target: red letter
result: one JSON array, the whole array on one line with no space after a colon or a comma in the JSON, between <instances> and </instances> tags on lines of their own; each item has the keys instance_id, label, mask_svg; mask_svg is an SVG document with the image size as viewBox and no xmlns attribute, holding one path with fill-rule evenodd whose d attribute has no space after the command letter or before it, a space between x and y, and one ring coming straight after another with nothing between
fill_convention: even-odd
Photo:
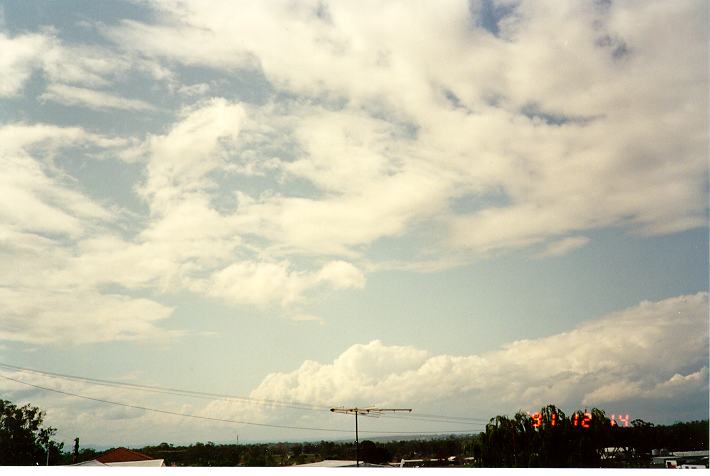
<instances>
[{"instance_id":1,"label":"red letter","mask_svg":"<svg viewBox=\"0 0 710 476\"><path fill-rule=\"evenodd\" d=\"M556 424L556 419L557 415L556 413L552 413L551 416L551 425L553 428Z\"/></svg>"},{"instance_id":2,"label":"red letter","mask_svg":"<svg viewBox=\"0 0 710 476\"><path fill-rule=\"evenodd\" d=\"M610 426L616 426L615 416L616 415L612 414L610 420Z\"/></svg>"},{"instance_id":3,"label":"red letter","mask_svg":"<svg viewBox=\"0 0 710 476\"><path fill-rule=\"evenodd\" d=\"M532 415L533 423L533 428L537 428L541 426L542 422L542 417L540 413L538 412L537 412Z\"/></svg>"},{"instance_id":4,"label":"red letter","mask_svg":"<svg viewBox=\"0 0 710 476\"><path fill-rule=\"evenodd\" d=\"M581 426L585 428L589 428L590 426L589 422L590 422L592 418L592 414L588 412L584 413L585 417L582 421Z\"/></svg>"},{"instance_id":5,"label":"red letter","mask_svg":"<svg viewBox=\"0 0 710 476\"><path fill-rule=\"evenodd\" d=\"M624 423L623 427L628 427L629 425L629 416L627 413L623 418L620 414L619 416L619 420Z\"/></svg>"},{"instance_id":6,"label":"red letter","mask_svg":"<svg viewBox=\"0 0 710 476\"><path fill-rule=\"evenodd\" d=\"M573 416L573 426L578 426L578 422L579 416L576 412Z\"/></svg>"}]
</instances>

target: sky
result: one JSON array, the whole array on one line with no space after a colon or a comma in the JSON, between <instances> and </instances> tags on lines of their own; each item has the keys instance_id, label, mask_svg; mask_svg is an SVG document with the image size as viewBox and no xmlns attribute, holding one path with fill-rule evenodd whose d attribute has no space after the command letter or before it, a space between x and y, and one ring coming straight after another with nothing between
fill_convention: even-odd
<instances>
[{"instance_id":1,"label":"sky","mask_svg":"<svg viewBox=\"0 0 710 476\"><path fill-rule=\"evenodd\" d=\"M413 408L408 418L387 415L359 422L363 435L480 431L489 418L555 403L566 412L595 407L659 424L708 418L708 9L704 1L630 1L485 0L430 2L390 1L45 1L1 0L0 15L0 398L41 407L67 448L78 435L83 445L125 446L142 444L352 438L353 417L328 412L333 406Z\"/></svg>"}]
</instances>

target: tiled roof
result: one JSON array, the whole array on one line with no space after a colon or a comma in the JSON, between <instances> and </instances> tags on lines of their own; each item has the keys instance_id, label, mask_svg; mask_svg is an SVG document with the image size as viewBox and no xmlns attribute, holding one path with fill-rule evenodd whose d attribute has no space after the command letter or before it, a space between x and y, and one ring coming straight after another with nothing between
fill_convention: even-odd
<instances>
[{"instance_id":1,"label":"tiled roof","mask_svg":"<svg viewBox=\"0 0 710 476\"><path fill-rule=\"evenodd\" d=\"M96 460L102 463L128 462L137 461L152 460L153 458L147 455L134 451L128 449L124 447L119 447L103 454L96 458Z\"/></svg>"}]
</instances>

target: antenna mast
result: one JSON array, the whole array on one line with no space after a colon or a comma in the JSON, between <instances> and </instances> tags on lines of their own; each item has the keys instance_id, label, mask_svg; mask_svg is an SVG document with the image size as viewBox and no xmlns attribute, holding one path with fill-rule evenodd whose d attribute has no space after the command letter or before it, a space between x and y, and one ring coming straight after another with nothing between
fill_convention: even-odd
<instances>
[{"instance_id":1,"label":"antenna mast","mask_svg":"<svg viewBox=\"0 0 710 476\"><path fill-rule=\"evenodd\" d=\"M385 412L412 412L412 409L398 408L381 408L371 407L361 408L355 407L351 408L339 407L337 408L331 408L330 411L335 413L350 414L355 415L356 450L356 466L359 467L359 446L358 423L358 414L375 417L380 415Z\"/></svg>"}]
</instances>

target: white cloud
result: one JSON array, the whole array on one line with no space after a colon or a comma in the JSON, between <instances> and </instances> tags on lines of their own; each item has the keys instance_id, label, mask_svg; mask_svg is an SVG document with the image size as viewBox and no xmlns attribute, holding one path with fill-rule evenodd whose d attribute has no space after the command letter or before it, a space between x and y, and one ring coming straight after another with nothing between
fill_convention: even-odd
<instances>
[{"instance_id":1,"label":"white cloud","mask_svg":"<svg viewBox=\"0 0 710 476\"><path fill-rule=\"evenodd\" d=\"M5 308L0 320L0 339L28 343L59 344L149 339L162 342L181 333L159 329L156 323L170 317L171 309L149 299L100 293L97 288L100 284L121 280L134 285L136 280L151 280L166 267L155 269L157 257L148 250L142 254L129 247L119 239L110 237L108 231L117 213L76 189L76 182L52 159L59 149L88 145L111 149L126 142L88 133L81 128L64 128L43 124L8 124L0 127L0 155L6 168L0 180L0 291ZM100 258L97 249L108 253ZM124 263L121 259L136 259Z\"/></svg>"},{"instance_id":2,"label":"white cloud","mask_svg":"<svg viewBox=\"0 0 710 476\"><path fill-rule=\"evenodd\" d=\"M296 371L289 373L275 373L268 375L252 393L252 397L285 401L311 402L317 405L331 405L342 404L354 401L381 402L382 395L374 401L373 387L409 370L418 368L427 361L428 353L411 347L403 346L387 346L379 341L373 341L365 345L357 344L343 352L332 364L322 364L312 361L306 361Z\"/></svg>"},{"instance_id":3,"label":"white cloud","mask_svg":"<svg viewBox=\"0 0 710 476\"><path fill-rule=\"evenodd\" d=\"M4 307L0 339L5 340L44 344L76 344L115 341L149 339L155 342L165 342L176 334L157 328L155 323L170 316L172 309L150 300L78 290L7 289L3 288L0 293Z\"/></svg>"},{"instance_id":4,"label":"white cloud","mask_svg":"<svg viewBox=\"0 0 710 476\"><path fill-rule=\"evenodd\" d=\"M339 261L326 263L318 272L293 271L288 262L262 262L236 262L214 273L208 281L196 284L196 289L212 296L219 297L236 304L249 304L261 307L277 304L284 306L300 301L308 291L323 284L329 285L336 289L359 288L364 287L365 279L361 271L348 262Z\"/></svg>"},{"instance_id":5,"label":"white cloud","mask_svg":"<svg viewBox=\"0 0 710 476\"><path fill-rule=\"evenodd\" d=\"M2 200L0 204L0 227L23 231L59 233L71 236L80 236L96 221L108 220L113 214L100 204L93 201L84 194L74 189L72 182L62 171L53 166L51 158L55 149L80 144L112 145L109 139L87 133L79 128L64 128L40 124L33 125L9 124L0 127L0 155L6 167L0 181L2 185ZM45 160L35 160L32 153L41 152Z\"/></svg>"},{"instance_id":6,"label":"white cloud","mask_svg":"<svg viewBox=\"0 0 710 476\"><path fill-rule=\"evenodd\" d=\"M574 250L582 247L589 243L590 239L584 236L575 236L571 237L568 237L548 244L544 250L537 254L537 257L544 258L544 257L563 256Z\"/></svg>"},{"instance_id":7,"label":"white cloud","mask_svg":"<svg viewBox=\"0 0 710 476\"><path fill-rule=\"evenodd\" d=\"M287 263L276 263L247 262L243 263L235 263L215 273L207 291L210 295L222 297L231 302L258 305L265 305L276 302L285 305L297 300L308 285L308 278L299 273L290 271Z\"/></svg>"},{"instance_id":8,"label":"white cloud","mask_svg":"<svg viewBox=\"0 0 710 476\"><path fill-rule=\"evenodd\" d=\"M107 404L31 387L27 384L53 389L94 399L159 409L180 414L194 415L207 418L241 420L258 423L266 420L265 405L246 401L204 398L185 398L171 394L159 393L114 386L98 385L76 380L60 379L32 373L2 369L0 373L0 392L18 405L28 403L45 411L45 424L58 428L58 439L67 445L80 433L83 442L111 445L117 440L125 442L145 443L149 440L135 441L136 435L143 435L150 440L178 442L211 441L216 439L215 434L225 438L233 438L235 425L165 414L124 406ZM102 376L111 380L140 384L140 380L116 376ZM17 381L5 379L3 375Z\"/></svg>"},{"instance_id":9,"label":"white cloud","mask_svg":"<svg viewBox=\"0 0 710 476\"><path fill-rule=\"evenodd\" d=\"M325 320L317 316L310 314L302 313L298 313L293 315L288 316L288 319L295 322L315 322L321 325L325 325L326 324Z\"/></svg>"},{"instance_id":10,"label":"white cloud","mask_svg":"<svg viewBox=\"0 0 710 476\"><path fill-rule=\"evenodd\" d=\"M0 68L3 72L0 82L0 97L7 96L13 96L19 93L30 76L36 64L38 55L46 46L46 39L41 35L36 34L20 35L12 38L0 32L0 50L4 51L0 62Z\"/></svg>"},{"instance_id":11,"label":"white cloud","mask_svg":"<svg viewBox=\"0 0 710 476\"><path fill-rule=\"evenodd\" d=\"M120 237L109 227L114 214L74 189L76 184L51 159L55 151L67 146L89 144L101 147L135 147L134 143L90 134L80 128L60 128L55 126L14 124L0 127L0 151L12 166L4 176L4 207L0 206L1 253L6 257L1 267L4 284L14 291L26 289L46 298L37 300L38 309L19 306L14 315L4 318L14 326L26 315L42 313L43 304L57 329L54 335L58 342L71 340L70 333L60 330L73 328L69 318L71 312L87 312L76 303L46 295L47 288L66 296L76 291L88 301L113 309L137 303L129 297L104 295L96 290L102 285L115 284L131 289L147 289L156 292L191 291L225 300L231 303L261 307L298 305L310 291L320 287L343 289L364 287L365 277L353 264L338 259L296 270L287 259L273 260L241 236L255 229L249 215L237 213L221 213L211 204L213 187L211 173L227 169L232 165L230 150L239 136L244 109L239 105L215 98L188 109L166 135L150 136L138 152L147 154L147 178L140 191L152 210L150 221L136 233ZM151 336L155 330L150 313L136 312L127 322L136 330L135 339ZM27 325L7 338L31 342L50 338ZM58 233L62 239L40 236L35 233ZM18 275L11 271L19 267L34 272ZM132 335L121 332L114 337L120 340ZM107 339L109 334L93 337L97 342ZM45 164L34 157L44 156Z\"/></svg>"},{"instance_id":12,"label":"white cloud","mask_svg":"<svg viewBox=\"0 0 710 476\"><path fill-rule=\"evenodd\" d=\"M78 127L61 127L50 124L36 123L32 124L20 123L11 123L0 126L0 152L4 154L12 154L27 153L34 148L40 146L49 149L76 144L86 141L105 141L109 139L93 135Z\"/></svg>"},{"instance_id":13,"label":"white cloud","mask_svg":"<svg viewBox=\"0 0 710 476\"><path fill-rule=\"evenodd\" d=\"M150 2L156 11L154 24L126 21L97 29L116 42L112 48L64 43L49 29L38 35L0 36L6 74L0 95L18 95L34 70L41 70L49 82L43 98L95 107L146 111L151 105L105 92L130 71L145 74L186 98L216 92L220 76L241 68L260 69L275 92L270 101L247 104L216 97L183 107L163 134L149 134L141 144L89 134L84 129L22 124L0 127L0 150L12 169L4 177L0 222L6 246L19 236L25 253L8 260L41 271L45 281L89 290L107 282L159 292L187 290L245 305L296 307L318 288L357 289L364 287L366 271L391 268L433 270L464 263L484 252L534 246L543 250L538 257L560 256L588 242L582 232L617 225L641 234L674 233L705 224L707 127L704 61L707 55L701 2L684 1L673 6L612 4L607 8L540 1L521 1L500 24L497 36L481 28L465 1L437 6L391 3L331 4L324 11L316 1L294 4L243 3L235 15L232 2L171 2ZM72 187L72 178L51 163L54 150L68 144L90 144L111 150L111 156L146 166L136 190L149 208L144 227L120 236L107 228L114 214ZM424 228L429 241L412 262L376 262L368 257L369 247L383 238L408 241ZM212 67L216 81L180 84L172 64ZM36 233L62 235L53 251ZM52 258L42 267L39 248ZM255 193L248 179L260 180Z\"/></svg>"},{"instance_id":14,"label":"white cloud","mask_svg":"<svg viewBox=\"0 0 710 476\"><path fill-rule=\"evenodd\" d=\"M48 36L51 47L39 54L42 70L50 82L49 92L53 91L53 86L59 87L55 94L60 95L73 95L77 101L92 101L92 97L86 92L82 92L80 87L77 91L72 91L67 84L89 87L107 87L134 68L139 70L148 66L144 63L109 50L89 44L67 44L52 36ZM95 94L93 101L97 101Z\"/></svg>"},{"instance_id":15,"label":"white cloud","mask_svg":"<svg viewBox=\"0 0 710 476\"><path fill-rule=\"evenodd\" d=\"M206 83L196 83L198 84L186 85L180 86L178 90L179 93L189 96L203 96L208 93L210 89L210 85Z\"/></svg>"},{"instance_id":16,"label":"white cloud","mask_svg":"<svg viewBox=\"0 0 710 476\"><path fill-rule=\"evenodd\" d=\"M496 414L535 409L552 401L566 410L595 406L636 416L630 407L619 408L619 402L682 402L708 393L707 339L707 294L703 293L644 303L584 323L567 332L542 338L514 342L489 353L464 356L438 355L410 346L387 345L378 340L349 347L330 363L306 361L293 371L268 374L248 396L252 398L330 407L341 405L416 405L414 414L439 409L436 413L461 414L486 420ZM131 442L137 433L147 440L185 442L233 438L235 430L253 437L271 434L247 425L237 426L124 409L30 389L21 384L0 379L0 390L15 402L29 401L48 410L47 423L59 428L68 441L82 427L86 440L99 444L107 443L105 428L110 428L111 437ZM37 385L107 400L215 418L312 427L343 428L343 420L334 418L327 410L304 412L274 405L217 399L204 402L186 398L97 385L4 370L1 374ZM411 429L405 420L381 421L386 428ZM278 434L298 438L302 433L282 429ZM378 431L374 421L366 421L361 429ZM96 332L103 332L97 325L84 322ZM423 430L421 421L408 423ZM84 308L93 310L91 297ZM452 428L470 427L460 422ZM115 379L134 381L126 376ZM442 423L431 423L441 429Z\"/></svg>"},{"instance_id":17,"label":"white cloud","mask_svg":"<svg viewBox=\"0 0 710 476\"><path fill-rule=\"evenodd\" d=\"M3 52L3 56L0 60L0 67L3 71L3 76L0 80L0 97L14 96L20 93L34 71L41 71L50 82L49 94L54 99L59 95L67 97L72 96L74 101L94 102L98 100L96 94L91 95L85 90L70 90L68 86L51 84L57 82L91 86L108 86L115 76L127 72L134 66L139 69L147 68L146 62L140 62L89 44L67 45L57 38L53 29L45 29L41 33L10 35L0 32L0 48Z\"/></svg>"},{"instance_id":18,"label":"white cloud","mask_svg":"<svg viewBox=\"0 0 710 476\"><path fill-rule=\"evenodd\" d=\"M331 363L305 362L293 372L269 374L253 392L252 396L292 401L306 401L327 404L363 404L400 405L415 401L424 406L441 399L455 399L480 413L499 411L503 408L537 408L551 401L566 406L601 405L623 397L672 399L677 393L670 388L687 387L687 393L707 391L707 293L648 302L583 323L571 331L538 339L516 341L492 352L466 356L436 355L408 346L389 346L377 341L352 346ZM684 368L698 369L687 375L679 373Z\"/></svg>"},{"instance_id":19,"label":"white cloud","mask_svg":"<svg viewBox=\"0 0 710 476\"><path fill-rule=\"evenodd\" d=\"M323 266L318 275L318 279L330 283L336 288L362 288L365 284L365 278L362 272L350 263L342 261L332 261Z\"/></svg>"},{"instance_id":20,"label":"white cloud","mask_svg":"<svg viewBox=\"0 0 710 476\"><path fill-rule=\"evenodd\" d=\"M93 146L103 149L103 154L94 157L98 159L119 157L125 148L135 146L135 139L108 136L90 132L80 127L62 127L51 124L35 122L37 123L14 122L0 125L0 153L4 156L28 156L34 158L36 162L55 165L53 163L58 151L71 147L84 147Z\"/></svg>"},{"instance_id":21,"label":"white cloud","mask_svg":"<svg viewBox=\"0 0 710 476\"><path fill-rule=\"evenodd\" d=\"M152 105L144 101L125 98L105 92L91 89L70 86L63 84L50 84L44 93L39 97L41 100L50 101L72 106L83 106L92 109L116 109L138 111L143 111L156 109Z\"/></svg>"},{"instance_id":22,"label":"white cloud","mask_svg":"<svg viewBox=\"0 0 710 476\"><path fill-rule=\"evenodd\" d=\"M298 143L300 156L278 168L289 176L307 179L323 193L318 199L286 196L266 200L251 211L268 222L260 234L290 250L346 254L381 237L405 235L413 224L434 217L440 240L457 249L483 252L544 244L563 235L619 224L642 234L673 233L704 225L707 133L704 59L707 45L702 2L689 0L675 5L559 5L555 2L521 1L500 24L499 38L475 25L464 2L436 6L401 4L328 4L327 15L317 15L318 4L241 4L237 16L230 2L152 2L158 13L157 25L128 21L105 30L107 36L130 51L191 65L206 65L223 71L259 67L276 89L304 96L298 115L300 122L281 128ZM473 212L455 212L448 207L451 200L468 194L481 197L493 189L503 193L506 204L483 204ZM395 132L406 123L411 137ZM668 25L686 25L672 32Z\"/></svg>"},{"instance_id":23,"label":"white cloud","mask_svg":"<svg viewBox=\"0 0 710 476\"><path fill-rule=\"evenodd\" d=\"M233 144L238 135L245 112L242 106L219 98L215 98L188 110L183 111L183 116L166 135L151 136L149 140L150 156L147 168L148 178L141 191L144 196L150 199L152 208L157 212L165 211L165 208L185 198L187 194L201 192L212 184L207 175L224 164L224 156L229 144Z\"/></svg>"},{"instance_id":24,"label":"white cloud","mask_svg":"<svg viewBox=\"0 0 710 476\"><path fill-rule=\"evenodd\" d=\"M690 394L708 393L708 367L703 367L698 370L687 375L676 373L668 379L654 384L642 380L632 381L626 380L605 385L587 394L582 402L584 405L591 404L610 403L640 399L663 399L668 400L680 398Z\"/></svg>"}]
</instances>

